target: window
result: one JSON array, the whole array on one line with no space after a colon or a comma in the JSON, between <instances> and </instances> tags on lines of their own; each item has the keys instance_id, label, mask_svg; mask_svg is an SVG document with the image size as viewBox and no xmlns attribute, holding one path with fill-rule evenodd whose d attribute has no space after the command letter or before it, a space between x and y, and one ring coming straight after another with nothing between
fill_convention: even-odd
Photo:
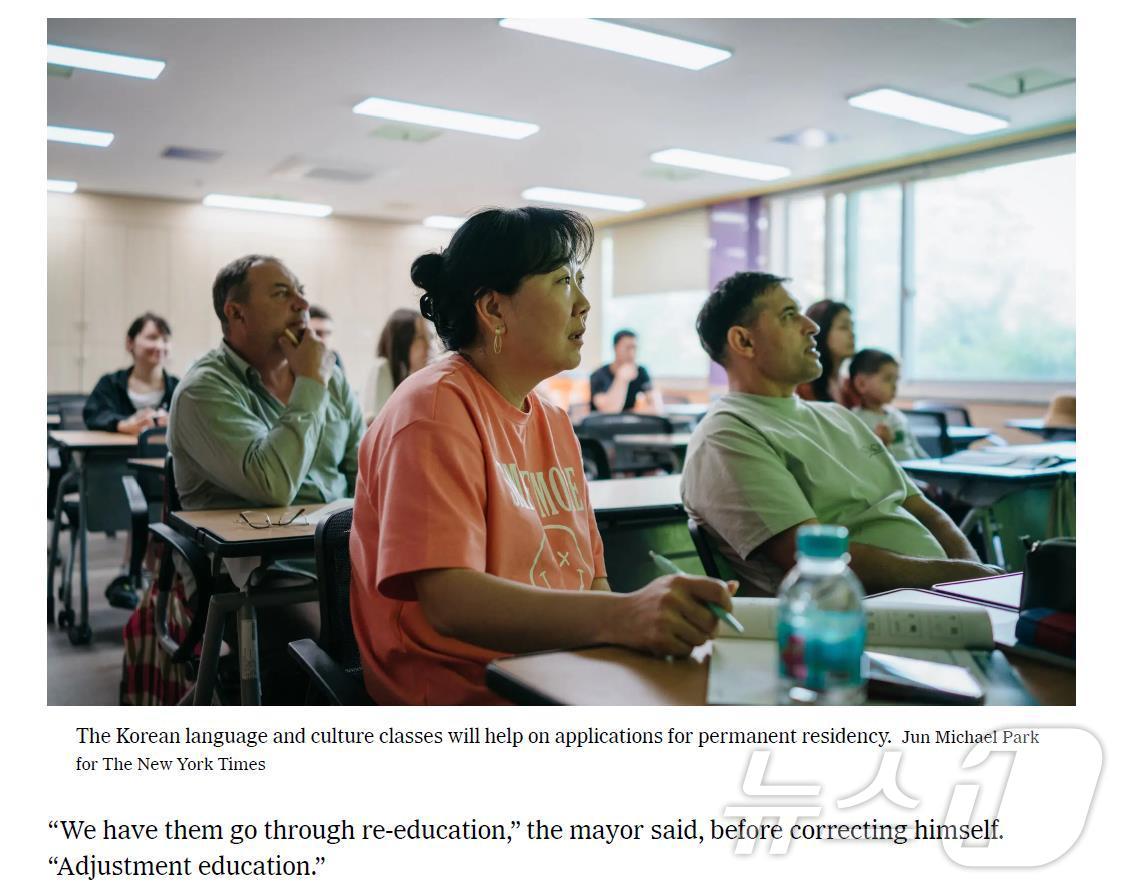
<instances>
[{"instance_id":1,"label":"window","mask_svg":"<svg viewBox=\"0 0 1122 886\"><path fill-rule=\"evenodd\" d=\"M1075 162L1073 153L921 182L915 184L915 352L910 377L935 380L1069 381L1075 378L1074 278Z\"/></svg>"},{"instance_id":2,"label":"window","mask_svg":"<svg viewBox=\"0 0 1122 886\"><path fill-rule=\"evenodd\" d=\"M770 257L776 272L792 278L791 290L804 305L824 296L849 303L853 308L858 348L877 347L901 357L905 379L936 382L1069 383L1075 379L1074 236L1075 157L1074 140L1028 144L979 158L961 158L871 179L832 185L825 193L775 195L766 202L775 232Z\"/></svg>"},{"instance_id":3,"label":"window","mask_svg":"<svg viewBox=\"0 0 1122 886\"><path fill-rule=\"evenodd\" d=\"M791 288L795 296L804 304L809 304L825 297L825 269L826 223L824 198L820 195L790 199L787 210L787 259L785 275L791 277Z\"/></svg>"},{"instance_id":4,"label":"window","mask_svg":"<svg viewBox=\"0 0 1122 886\"><path fill-rule=\"evenodd\" d=\"M657 383L658 378L707 379L709 374L709 359L702 349L692 324L708 294L705 290L691 291L618 296L605 300L602 330L601 351L605 364L613 359L612 337L618 329L627 328L638 333L638 362L646 367Z\"/></svg>"},{"instance_id":5,"label":"window","mask_svg":"<svg viewBox=\"0 0 1122 886\"><path fill-rule=\"evenodd\" d=\"M852 307L858 348L874 347L896 355L901 353L900 336L901 252L902 188L899 183L887 186L857 191L849 195L849 216L847 301Z\"/></svg>"}]
</instances>

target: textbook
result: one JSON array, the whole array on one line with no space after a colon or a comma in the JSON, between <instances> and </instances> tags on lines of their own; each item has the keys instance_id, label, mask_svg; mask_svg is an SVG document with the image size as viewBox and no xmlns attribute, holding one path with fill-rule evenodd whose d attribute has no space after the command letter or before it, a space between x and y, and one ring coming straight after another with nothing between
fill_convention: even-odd
<instances>
[{"instance_id":1,"label":"textbook","mask_svg":"<svg viewBox=\"0 0 1122 886\"><path fill-rule=\"evenodd\" d=\"M986 608L915 591L902 590L866 599L867 628L866 649L966 668L986 691L986 705L1027 705L1036 703L1012 670L1001 652L995 649L993 626ZM707 699L708 704L776 704L778 689L776 633L779 602L773 598L733 598L733 613L746 629L740 635L721 623L713 645L709 668Z\"/></svg>"},{"instance_id":2,"label":"textbook","mask_svg":"<svg viewBox=\"0 0 1122 886\"><path fill-rule=\"evenodd\" d=\"M979 450L963 450L943 458L942 463L947 464L982 467L996 467L1029 470L1052 468L1073 460L1059 455L1016 452L1005 452L1000 448Z\"/></svg>"}]
</instances>

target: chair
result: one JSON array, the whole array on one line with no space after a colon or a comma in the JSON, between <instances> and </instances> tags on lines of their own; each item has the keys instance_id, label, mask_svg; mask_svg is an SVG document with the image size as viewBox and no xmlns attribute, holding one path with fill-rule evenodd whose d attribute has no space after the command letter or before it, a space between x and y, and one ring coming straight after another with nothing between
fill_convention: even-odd
<instances>
[{"instance_id":1,"label":"chair","mask_svg":"<svg viewBox=\"0 0 1122 886\"><path fill-rule=\"evenodd\" d=\"M953 453L954 448L948 433L948 423L946 413L939 411L903 410L910 428L927 454L933 458L941 458Z\"/></svg>"},{"instance_id":2,"label":"chair","mask_svg":"<svg viewBox=\"0 0 1122 886\"><path fill-rule=\"evenodd\" d=\"M157 642L175 664L185 664L192 670L198 665L194 650L202 638L210 600L216 584L210 560L201 547L163 522L148 525L148 532L160 539L165 545L159 566L155 607L155 621ZM196 599L193 618L181 643L171 636L168 620L169 603L177 565L173 552L179 555L179 568L189 571L196 590ZM165 457L163 492L164 515L182 508L175 484L172 455L168 453ZM147 517L147 504L143 511Z\"/></svg>"},{"instance_id":3,"label":"chair","mask_svg":"<svg viewBox=\"0 0 1122 886\"><path fill-rule=\"evenodd\" d=\"M919 400L914 402L912 408L918 411L941 412L946 416L948 425L953 425L973 427L966 405L936 400Z\"/></svg>"},{"instance_id":4,"label":"chair","mask_svg":"<svg viewBox=\"0 0 1122 886\"><path fill-rule=\"evenodd\" d=\"M121 477L131 515L129 568L126 574L116 577L105 590L111 604L119 608L135 609L144 584L143 565L147 548L149 524L160 520L164 497L164 481L154 477L126 474ZM141 433L138 438L137 457L152 458L167 456L166 428L151 428Z\"/></svg>"},{"instance_id":5,"label":"chair","mask_svg":"<svg viewBox=\"0 0 1122 886\"><path fill-rule=\"evenodd\" d=\"M353 508L348 507L335 512L318 524L315 537L315 556L319 590L321 629L319 640L303 639L288 643L289 650L311 682L311 688L333 705L373 705L364 688L359 650L354 636L349 599L351 575L349 545Z\"/></svg>"},{"instance_id":6,"label":"chair","mask_svg":"<svg viewBox=\"0 0 1122 886\"><path fill-rule=\"evenodd\" d=\"M124 459L116 457L100 457L93 453L85 453L84 460L86 532L102 532L110 535L131 528L130 503L121 481L129 467ZM78 556L81 502L78 475L72 471L60 483L59 504L70 535L70 547L58 591L61 607L57 620L59 627L68 629L71 644L82 645L90 641L92 634L86 619L88 611L88 586L80 581L80 622L76 622L73 604L73 569ZM59 534L63 523L56 519L53 529L48 565L48 621L54 621L54 570L59 558Z\"/></svg>"},{"instance_id":7,"label":"chair","mask_svg":"<svg viewBox=\"0 0 1122 886\"><path fill-rule=\"evenodd\" d=\"M670 434L674 431L670 420L662 416L631 413L592 413L584 418L577 429L578 435L595 439L601 442L607 452L613 473L638 472L657 470L675 471L674 459L668 455L640 452L621 456L613 443L616 436L628 434Z\"/></svg>"},{"instance_id":8,"label":"chair","mask_svg":"<svg viewBox=\"0 0 1122 886\"><path fill-rule=\"evenodd\" d=\"M738 577L729 562L712 543L710 536L703 527L691 518L688 522L689 533L703 567L707 576L727 581Z\"/></svg>"},{"instance_id":9,"label":"chair","mask_svg":"<svg viewBox=\"0 0 1122 886\"><path fill-rule=\"evenodd\" d=\"M593 480L609 479L611 475L611 469L606 449L599 440L589 437L577 436L581 447L584 472L587 480Z\"/></svg>"},{"instance_id":10,"label":"chair","mask_svg":"<svg viewBox=\"0 0 1122 886\"><path fill-rule=\"evenodd\" d=\"M83 393L58 393L47 395L47 413L58 414L60 418L59 430L86 430L83 412L87 396Z\"/></svg>"}]
</instances>

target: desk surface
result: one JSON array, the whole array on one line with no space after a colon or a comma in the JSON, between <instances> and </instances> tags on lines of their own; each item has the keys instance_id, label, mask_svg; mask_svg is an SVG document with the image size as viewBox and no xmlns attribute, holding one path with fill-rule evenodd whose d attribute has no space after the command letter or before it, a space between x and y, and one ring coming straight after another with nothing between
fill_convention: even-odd
<instances>
[{"instance_id":1,"label":"desk surface","mask_svg":"<svg viewBox=\"0 0 1122 886\"><path fill-rule=\"evenodd\" d=\"M992 432L991 428L972 426L948 426L947 430L948 436L952 441L971 441L982 440L990 436Z\"/></svg>"},{"instance_id":2,"label":"desk surface","mask_svg":"<svg viewBox=\"0 0 1122 886\"><path fill-rule=\"evenodd\" d=\"M682 433L661 434L657 433L643 434L626 434L618 435L613 438L616 444L636 446L646 446L672 448L685 448L688 444L691 437L691 433Z\"/></svg>"},{"instance_id":3,"label":"desk surface","mask_svg":"<svg viewBox=\"0 0 1122 886\"><path fill-rule=\"evenodd\" d=\"M129 466L142 471L164 474L166 462L164 458L156 457L154 458L132 458L128 459Z\"/></svg>"},{"instance_id":4,"label":"desk surface","mask_svg":"<svg viewBox=\"0 0 1122 886\"><path fill-rule=\"evenodd\" d=\"M47 427L57 427L61 425L61 416L58 414L47 413Z\"/></svg>"},{"instance_id":5,"label":"desk surface","mask_svg":"<svg viewBox=\"0 0 1122 886\"><path fill-rule=\"evenodd\" d=\"M286 507L238 508L171 512L169 522L173 528L198 542L205 550L225 556L257 556L279 548L297 553L311 550L318 522L337 509L351 505L353 500L346 499L328 504L293 505ZM273 526L257 530L240 517L242 513L266 514L274 521L291 515L302 508L303 512L294 522L286 526Z\"/></svg>"},{"instance_id":6,"label":"desk surface","mask_svg":"<svg viewBox=\"0 0 1122 886\"><path fill-rule=\"evenodd\" d=\"M681 475L675 474L663 476L599 480L589 482L591 504L598 516L619 512L637 512L647 510L655 511L682 508L680 491Z\"/></svg>"},{"instance_id":7,"label":"desk surface","mask_svg":"<svg viewBox=\"0 0 1122 886\"><path fill-rule=\"evenodd\" d=\"M487 684L495 692L517 703L601 705L702 705L706 703L709 658L711 643L695 649L691 658L670 661L619 647L601 647L531 654L496 660L487 668ZM1011 655L1009 664L1041 704L1075 704L1075 673ZM995 634L1001 630L998 623L1016 615L987 607L995 622ZM931 593L933 606L947 600Z\"/></svg>"},{"instance_id":8,"label":"desk surface","mask_svg":"<svg viewBox=\"0 0 1122 886\"><path fill-rule=\"evenodd\" d=\"M137 444L138 437L125 434L101 431L77 430L64 431L59 430L49 432L50 439L65 448L77 451L90 450L105 450L134 448Z\"/></svg>"},{"instance_id":9,"label":"desk surface","mask_svg":"<svg viewBox=\"0 0 1122 886\"><path fill-rule=\"evenodd\" d=\"M704 416L711 407L711 403L683 403L679 404L667 404L664 408L664 412L667 416L680 415L700 418Z\"/></svg>"},{"instance_id":10,"label":"desk surface","mask_svg":"<svg viewBox=\"0 0 1122 886\"><path fill-rule=\"evenodd\" d=\"M1037 432L1047 431L1052 432L1069 432L1074 435L1076 429L1074 426L1058 425L1045 425L1043 417L1037 418L1018 418L1010 419L1005 422L1006 426L1023 430Z\"/></svg>"},{"instance_id":11,"label":"desk surface","mask_svg":"<svg viewBox=\"0 0 1122 886\"><path fill-rule=\"evenodd\" d=\"M1060 475L1076 473L1076 444L1072 441L1035 445L996 447L984 451L1011 457L1025 456L1036 457L1053 456L1072 460L1061 464L1043 468L1030 468L984 465L945 459L921 459L902 461L900 466L910 475L935 481L940 477L990 481L1023 485L1029 485L1036 481L1051 483Z\"/></svg>"}]
</instances>

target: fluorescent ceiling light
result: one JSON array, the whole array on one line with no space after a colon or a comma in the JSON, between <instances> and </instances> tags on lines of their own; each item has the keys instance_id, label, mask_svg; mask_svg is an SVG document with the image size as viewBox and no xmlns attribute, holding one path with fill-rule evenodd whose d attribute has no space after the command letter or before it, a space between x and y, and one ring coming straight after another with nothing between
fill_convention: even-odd
<instances>
[{"instance_id":1,"label":"fluorescent ceiling light","mask_svg":"<svg viewBox=\"0 0 1122 886\"><path fill-rule=\"evenodd\" d=\"M521 197L527 200L566 205L630 212L643 208L647 204L641 199L547 187L532 187L522 192Z\"/></svg>"},{"instance_id":2,"label":"fluorescent ceiling light","mask_svg":"<svg viewBox=\"0 0 1122 886\"><path fill-rule=\"evenodd\" d=\"M421 125L517 140L525 138L539 131L540 127L535 124L476 114L409 103L374 97L369 97L353 107L354 113Z\"/></svg>"},{"instance_id":3,"label":"fluorescent ceiling light","mask_svg":"<svg viewBox=\"0 0 1122 886\"><path fill-rule=\"evenodd\" d=\"M422 222L423 225L432 228L447 230L457 230L466 220L466 218L441 215L434 215L425 218Z\"/></svg>"},{"instance_id":4,"label":"fluorescent ceiling light","mask_svg":"<svg viewBox=\"0 0 1122 886\"><path fill-rule=\"evenodd\" d=\"M700 70L731 57L731 51L596 19L503 19L498 23L503 27L677 66L691 70Z\"/></svg>"},{"instance_id":5,"label":"fluorescent ceiling light","mask_svg":"<svg viewBox=\"0 0 1122 886\"><path fill-rule=\"evenodd\" d=\"M47 140L52 141L91 146L106 147L110 145L114 139L114 133L92 130L78 129L47 125Z\"/></svg>"},{"instance_id":6,"label":"fluorescent ceiling light","mask_svg":"<svg viewBox=\"0 0 1122 886\"><path fill-rule=\"evenodd\" d=\"M657 152L649 156L652 162L756 180L771 181L786 177L791 171L785 167L683 149L676 148Z\"/></svg>"},{"instance_id":7,"label":"fluorescent ceiling light","mask_svg":"<svg viewBox=\"0 0 1122 886\"><path fill-rule=\"evenodd\" d=\"M880 88L848 98L848 102L852 106L967 135L979 134L1007 128L1009 122L995 116L916 96L892 88Z\"/></svg>"},{"instance_id":8,"label":"fluorescent ceiling light","mask_svg":"<svg viewBox=\"0 0 1122 886\"><path fill-rule=\"evenodd\" d=\"M57 65L145 79L156 79L166 66L164 61L101 52L51 44L47 45L47 63Z\"/></svg>"},{"instance_id":9,"label":"fluorescent ceiling light","mask_svg":"<svg viewBox=\"0 0 1122 886\"><path fill-rule=\"evenodd\" d=\"M65 193L75 193L77 186L76 181L47 179L47 190L52 192Z\"/></svg>"},{"instance_id":10,"label":"fluorescent ceiling light","mask_svg":"<svg viewBox=\"0 0 1122 886\"><path fill-rule=\"evenodd\" d=\"M321 217L331 215L332 207L328 205L273 199L248 197L220 194L210 194L203 198L203 204L210 207Z\"/></svg>"}]
</instances>

